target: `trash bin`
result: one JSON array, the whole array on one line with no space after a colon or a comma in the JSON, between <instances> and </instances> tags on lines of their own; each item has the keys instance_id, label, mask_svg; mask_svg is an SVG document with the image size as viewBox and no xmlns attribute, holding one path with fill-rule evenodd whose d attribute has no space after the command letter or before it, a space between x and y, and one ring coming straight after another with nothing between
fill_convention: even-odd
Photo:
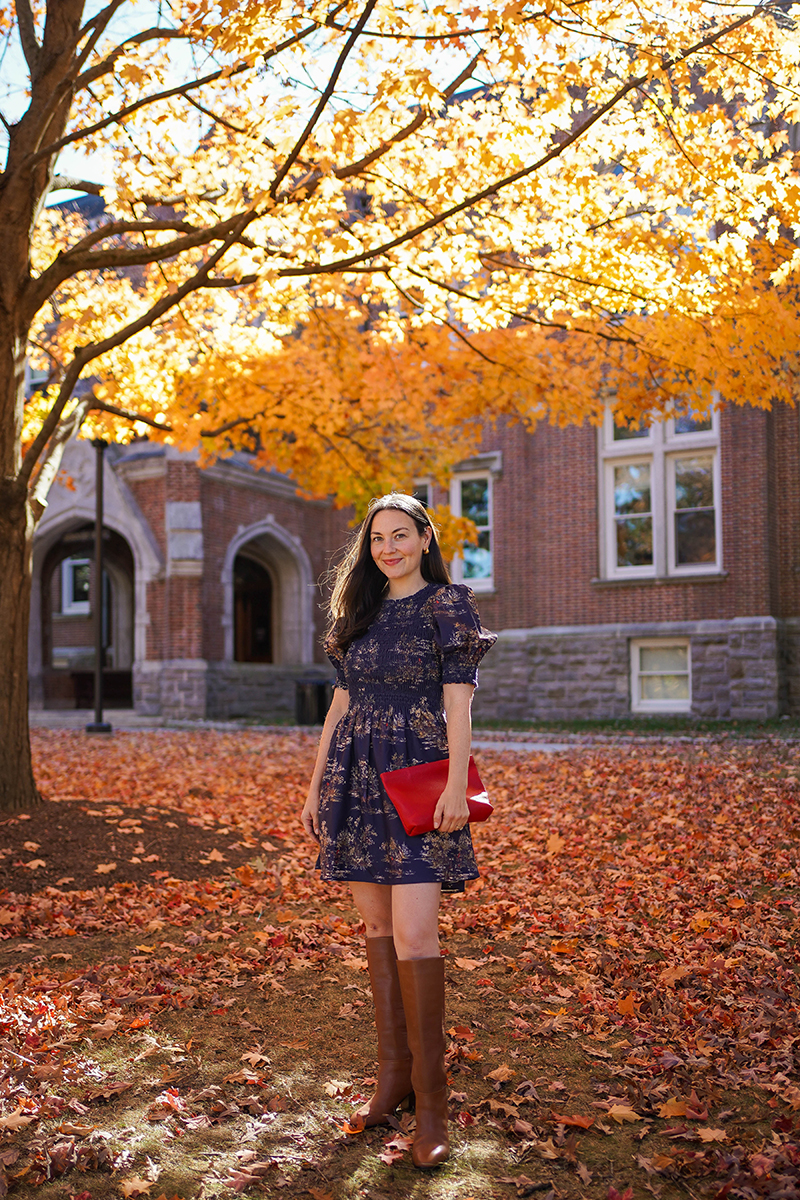
<instances>
[{"instance_id":1,"label":"trash bin","mask_svg":"<svg viewBox=\"0 0 800 1200\"><path fill-rule=\"evenodd\" d=\"M295 708L296 724L301 725L315 725L323 723L332 699L333 686L331 681L324 677L317 676L304 678L296 681L296 703Z\"/></svg>"}]
</instances>

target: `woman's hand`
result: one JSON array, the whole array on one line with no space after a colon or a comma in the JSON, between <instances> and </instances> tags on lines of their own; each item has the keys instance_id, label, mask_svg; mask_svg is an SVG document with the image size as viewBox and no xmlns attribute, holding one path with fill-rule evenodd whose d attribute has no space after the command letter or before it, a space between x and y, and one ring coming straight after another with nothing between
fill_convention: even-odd
<instances>
[{"instance_id":1,"label":"woman's hand","mask_svg":"<svg viewBox=\"0 0 800 1200\"><path fill-rule=\"evenodd\" d=\"M448 784L438 800L434 814L434 829L441 833L451 833L460 830L468 823L469 813L466 797L465 790L459 789Z\"/></svg>"},{"instance_id":2,"label":"woman's hand","mask_svg":"<svg viewBox=\"0 0 800 1200\"><path fill-rule=\"evenodd\" d=\"M306 832L310 836L319 842L319 808L320 804L319 791L313 786L309 790L301 815L301 821Z\"/></svg>"}]
</instances>

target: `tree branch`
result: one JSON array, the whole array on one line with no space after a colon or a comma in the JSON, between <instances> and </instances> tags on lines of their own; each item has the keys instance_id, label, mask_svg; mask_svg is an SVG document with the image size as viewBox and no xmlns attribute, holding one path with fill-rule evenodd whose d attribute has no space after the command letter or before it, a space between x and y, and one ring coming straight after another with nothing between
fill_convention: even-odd
<instances>
[{"instance_id":1,"label":"tree branch","mask_svg":"<svg viewBox=\"0 0 800 1200\"><path fill-rule=\"evenodd\" d=\"M113 69L118 58L125 53L130 46L141 45L149 41L174 38L189 39L190 35L178 29L159 27L153 27L137 34L126 40L116 47L102 60L78 76L75 82L75 92L81 91Z\"/></svg>"},{"instance_id":2,"label":"tree branch","mask_svg":"<svg viewBox=\"0 0 800 1200\"><path fill-rule=\"evenodd\" d=\"M579 124L559 143L534 163L495 182L436 216L386 243L357 255L323 264L309 263L299 267L282 268L278 273L281 277L308 276L346 271L351 266L387 253L470 208L495 195L500 191L520 181L551 162L582 137L630 92L642 86L650 78L649 74L643 74L630 80L620 88L588 118ZM754 19L758 11L747 14L723 29L710 34L684 51L661 64L661 69L667 70Z\"/></svg>"},{"instance_id":3,"label":"tree branch","mask_svg":"<svg viewBox=\"0 0 800 1200\"><path fill-rule=\"evenodd\" d=\"M145 265L178 256L184 252L228 237L229 233L240 225L244 214L239 214L215 226L200 228L179 221L125 222L112 222L91 233L69 250L60 254L49 267L28 286L24 300L27 311L36 313L60 284L78 271L123 266ZM173 239L157 246L145 246L128 249L120 247L99 251L87 251L86 247L100 240L126 232L149 232L161 229L183 229L191 231L185 237ZM252 220L252 216L247 216L242 229Z\"/></svg>"},{"instance_id":4,"label":"tree branch","mask_svg":"<svg viewBox=\"0 0 800 1200\"><path fill-rule=\"evenodd\" d=\"M47 496L59 469L67 442L78 432L85 418L91 396L83 397L66 419L61 422L48 442L46 451L43 455L29 489L29 503L36 520L40 519L47 505Z\"/></svg>"},{"instance_id":5,"label":"tree branch","mask_svg":"<svg viewBox=\"0 0 800 1200\"><path fill-rule=\"evenodd\" d=\"M584 329L577 327L572 323L543 320L528 313L524 313L502 306L501 311L511 318L542 328L551 328L573 333L581 333L591 336L597 336L606 341L636 346L638 342L631 336L625 337L614 334L608 334L595 329ZM409 273L427 282L440 289L475 303L481 303L481 297L472 295L456 286L436 279L416 269L409 268Z\"/></svg>"},{"instance_id":6,"label":"tree branch","mask_svg":"<svg viewBox=\"0 0 800 1200\"><path fill-rule=\"evenodd\" d=\"M112 0L109 4L98 12L80 31L79 37L83 38L88 31L92 30L83 49L78 55L73 66L72 87L74 93L75 83L84 65L119 8L124 4L126 0Z\"/></svg>"},{"instance_id":7,"label":"tree branch","mask_svg":"<svg viewBox=\"0 0 800 1200\"><path fill-rule=\"evenodd\" d=\"M275 177L270 188L270 196L276 197L279 186L294 164L335 90L340 74L351 51L360 36L363 29L378 0L368 0L360 18L342 50L339 56L325 88L306 126Z\"/></svg>"},{"instance_id":8,"label":"tree branch","mask_svg":"<svg viewBox=\"0 0 800 1200\"><path fill-rule=\"evenodd\" d=\"M29 0L15 0L15 7L21 47L32 78L37 74L41 48L36 38L33 14Z\"/></svg>"},{"instance_id":9,"label":"tree branch","mask_svg":"<svg viewBox=\"0 0 800 1200\"><path fill-rule=\"evenodd\" d=\"M87 345L78 351L67 369L57 398L40 431L26 452L18 478L21 483L27 484L36 463L50 439L56 432L64 409L85 366L91 361L120 345L145 328L149 327L171 308L179 304L182 299L202 284L216 265L256 215L251 209L237 218L233 228L223 243L205 262L201 268L175 291L164 296L142 315L100 342Z\"/></svg>"},{"instance_id":10,"label":"tree branch","mask_svg":"<svg viewBox=\"0 0 800 1200\"><path fill-rule=\"evenodd\" d=\"M100 411L132 421L144 423L158 430L170 432L174 429L171 425L159 422L145 415L101 401L95 397L89 405L87 411Z\"/></svg>"},{"instance_id":11,"label":"tree branch","mask_svg":"<svg viewBox=\"0 0 800 1200\"><path fill-rule=\"evenodd\" d=\"M204 438L214 438L240 425L250 423L257 418L253 416L234 418L216 429L207 431L201 431L200 436Z\"/></svg>"},{"instance_id":12,"label":"tree branch","mask_svg":"<svg viewBox=\"0 0 800 1200\"><path fill-rule=\"evenodd\" d=\"M74 83L84 61L91 53L113 15L125 0L113 0L110 4L96 15L92 22L66 42L61 24L63 3L45 6L45 22L42 51L49 63L58 58L63 64L63 74L57 86L49 85L44 91L36 86L37 81L31 71L31 103L27 113L36 112L38 133L30 139L30 144L39 145L60 107L70 108L74 89ZM72 61L67 61L75 53L87 28L94 26L93 32L83 49Z\"/></svg>"},{"instance_id":13,"label":"tree branch","mask_svg":"<svg viewBox=\"0 0 800 1200\"><path fill-rule=\"evenodd\" d=\"M334 171L334 176L339 179L346 179L360 173L384 154L393 146L404 140L418 129L430 115L428 111L424 110L417 115L410 123L389 139L356 163L344 168ZM446 99L451 98L457 91L472 75L484 52L480 50L472 59L463 70L441 94Z\"/></svg>"},{"instance_id":14,"label":"tree branch","mask_svg":"<svg viewBox=\"0 0 800 1200\"><path fill-rule=\"evenodd\" d=\"M43 158L50 158L68 145L94 135L111 125L120 123L142 108L167 99L182 95L222 78L231 78L251 68L250 62L241 62L232 68L221 68L202 77L141 99L126 106L93 125L75 131L60 138L27 157L24 161L25 166L30 167Z\"/></svg>"},{"instance_id":15,"label":"tree branch","mask_svg":"<svg viewBox=\"0 0 800 1200\"><path fill-rule=\"evenodd\" d=\"M239 134L246 135L248 131L241 127L235 125L206 107L191 96L187 95L183 98L191 105L214 122L228 129L232 132Z\"/></svg>"},{"instance_id":16,"label":"tree branch","mask_svg":"<svg viewBox=\"0 0 800 1200\"><path fill-rule=\"evenodd\" d=\"M62 175L55 175L51 180L49 191L66 190L66 189L79 191L99 196L102 195L104 185L84 180Z\"/></svg>"}]
</instances>

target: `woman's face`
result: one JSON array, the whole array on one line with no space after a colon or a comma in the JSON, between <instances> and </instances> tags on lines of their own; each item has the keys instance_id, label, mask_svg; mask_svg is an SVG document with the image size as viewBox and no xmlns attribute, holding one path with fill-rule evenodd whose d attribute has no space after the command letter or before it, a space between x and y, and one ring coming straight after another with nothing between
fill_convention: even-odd
<instances>
[{"instance_id":1,"label":"woman's face","mask_svg":"<svg viewBox=\"0 0 800 1200\"><path fill-rule=\"evenodd\" d=\"M402 511L394 509L382 509L373 518L370 535L371 554L377 566L390 580L406 580L419 574L423 552L429 545L432 533L428 528L421 535L413 519Z\"/></svg>"}]
</instances>

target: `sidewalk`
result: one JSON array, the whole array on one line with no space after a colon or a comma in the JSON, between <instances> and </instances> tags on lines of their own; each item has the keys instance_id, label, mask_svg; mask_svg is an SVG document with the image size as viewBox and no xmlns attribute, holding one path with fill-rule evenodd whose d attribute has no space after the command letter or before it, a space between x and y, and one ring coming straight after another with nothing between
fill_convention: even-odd
<instances>
[{"instance_id":1,"label":"sidewalk","mask_svg":"<svg viewBox=\"0 0 800 1200\"><path fill-rule=\"evenodd\" d=\"M244 721L172 720L139 714L131 709L104 709L104 720L110 723L114 732L169 730L198 731L212 730L225 731L243 730L277 733L302 731L311 734L319 730L319 726L281 726L261 725ZM531 735L518 731L485 731L477 730L472 744L474 750L497 750L534 753L568 751L586 743L585 737L568 741L551 739L546 735L535 734ZM55 730L82 730L94 720L94 710L29 710L29 727Z\"/></svg>"}]
</instances>

